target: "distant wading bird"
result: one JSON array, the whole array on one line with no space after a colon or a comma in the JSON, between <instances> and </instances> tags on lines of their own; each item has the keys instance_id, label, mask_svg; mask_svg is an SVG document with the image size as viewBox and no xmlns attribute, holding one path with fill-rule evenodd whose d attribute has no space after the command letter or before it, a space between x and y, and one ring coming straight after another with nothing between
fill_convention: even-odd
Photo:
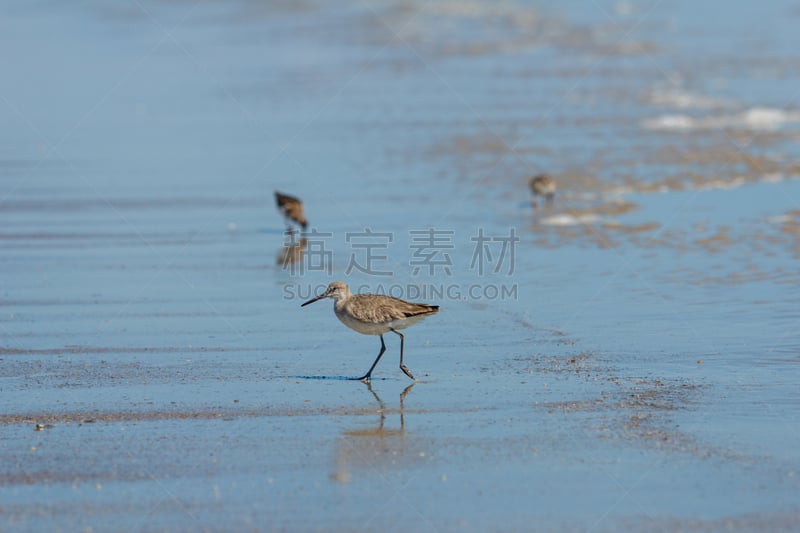
<instances>
[{"instance_id":1,"label":"distant wading bird","mask_svg":"<svg viewBox=\"0 0 800 533\"><path fill-rule=\"evenodd\" d=\"M368 372L356 380L369 381L373 370L386 350L383 334L390 331L401 337L400 358L400 368L410 379L415 380L403 361L404 336L398 330L406 328L420 321L427 316L438 312L439 306L407 302L390 296L371 294L362 294L352 295L346 283L335 281L329 284L324 293L302 304L301 307L325 298L334 299L334 312L341 322L353 330L366 335L379 335L381 340L381 350Z\"/></svg>"},{"instance_id":2,"label":"distant wading bird","mask_svg":"<svg viewBox=\"0 0 800 533\"><path fill-rule=\"evenodd\" d=\"M276 204L279 210L282 214L285 217L288 229L291 230L290 220L296 223L304 230L306 229L308 223L303 213L303 204L298 198L275 191Z\"/></svg>"},{"instance_id":3,"label":"distant wading bird","mask_svg":"<svg viewBox=\"0 0 800 533\"><path fill-rule=\"evenodd\" d=\"M542 174L529 178L529 186L533 195L533 199L532 202L534 208L538 206L537 197L540 196L544 197L547 204L552 204L556 190L556 182L546 174Z\"/></svg>"}]
</instances>

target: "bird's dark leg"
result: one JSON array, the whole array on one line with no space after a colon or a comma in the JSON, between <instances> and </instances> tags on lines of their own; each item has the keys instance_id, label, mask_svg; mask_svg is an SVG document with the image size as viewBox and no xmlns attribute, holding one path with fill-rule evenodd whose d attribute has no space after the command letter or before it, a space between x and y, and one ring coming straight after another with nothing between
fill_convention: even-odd
<instances>
[{"instance_id":1,"label":"bird's dark leg","mask_svg":"<svg viewBox=\"0 0 800 533\"><path fill-rule=\"evenodd\" d=\"M293 228L287 219L285 219L286 227L284 234L286 238L286 246L288 247L296 244L295 239L295 233Z\"/></svg>"},{"instance_id":2,"label":"bird's dark leg","mask_svg":"<svg viewBox=\"0 0 800 533\"><path fill-rule=\"evenodd\" d=\"M406 387L400 395L400 417L401 431L405 430L404 429L404 402L405 398L414 386L415 386L416 382L415 382Z\"/></svg>"},{"instance_id":3,"label":"bird's dark leg","mask_svg":"<svg viewBox=\"0 0 800 533\"><path fill-rule=\"evenodd\" d=\"M552 206L554 202L554 198L555 194L553 193L547 195L546 200L548 205Z\"/></svg>"},{"instance_id":4,"label":"bird's dark leg","mask_svg":"<svg viewBox=\"0 0 800 533\"><path fill-rule=\"evenodd\" d=\"M368 379L362 382L364 382L369 391L374 397L378 403L380 408L379 410L380 416L380 429L382 430L384 426L386 416L385 413L385 407L384 403L377 393L372 389L371 383ZM401 418L402 416L402 410L401 412Z\"/></svg>"},{"instance_id":5,"label":"bird's dark leg","mask_svg":"<svg viewBox=\"0 0 800 533\"><path fill-rule=\"evenodd\" d=\"M384 353L386 349L384 341L382 334L380 335L381 343L381 349L379 354L367 373L365 375L355 379L362 381L369 381L371 374L373 370Z\"/></svg>"},{"instance_id":6,"label":"bird's dark leg","mask_svg":"<svg viewBox=\"0 0 800 533\"><path fill-rule=\"evenodd\" d=\"M400 361L400 369L411 379L416 381L414 377L406 366L403 361L404 341L404 335L399 332L393 329L390 330L400 336L401 340Z\"/></svg>"}]
</instances>

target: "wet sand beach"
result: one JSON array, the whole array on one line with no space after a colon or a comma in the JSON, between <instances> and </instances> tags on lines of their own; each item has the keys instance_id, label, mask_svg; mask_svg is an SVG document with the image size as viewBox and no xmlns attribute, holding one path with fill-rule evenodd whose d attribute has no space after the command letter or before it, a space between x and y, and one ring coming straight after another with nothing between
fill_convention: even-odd
<instances>
[{"instance_id":1,"label":"wet sand beach","mask_svg":"<svg viewBox=\"0 0 800 533\"><path fill-rule=\"evenodd\" d=\"M800 165L799 6L787 0L762 5L724 2L415 2L233 2L33 3L14 0L1 18L0 155L0 531L800 531ZM400 340L392 333L369 384L357 381L377 356L379 340L344 328L325 301L300 309L334 280L344 280L353 292L372 292L440 306L439 312L405 331L405 360L416 382L398 369ZM275 205L275 190L301 198L309 227L290 235ZM533 203L528 178L546 172L558 185L552 202Z\"/></svg>"}]
</instances>

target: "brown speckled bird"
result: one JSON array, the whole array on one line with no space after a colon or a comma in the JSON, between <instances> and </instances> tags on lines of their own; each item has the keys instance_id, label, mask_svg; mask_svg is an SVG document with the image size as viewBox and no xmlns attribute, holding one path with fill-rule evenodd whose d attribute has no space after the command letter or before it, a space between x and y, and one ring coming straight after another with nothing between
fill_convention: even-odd
<instances>
[{"instance_id":1,"label":"brown speckled bird","mask_svg":"<svg viewBox=\"0 0 800 533\"><path fill-rule=\"evenodd\" d=\"M308 222L303 213L303 204L298 198L275 191L276 204L279 210L286 219L287 225L290 229L289 221L292 221L300 225L303 230L305 230L308 224Z\"/></svg>"},{"instance_id":2,"label":"brown speckled bird","mask_svg":"<svg viewBox=\"0 0 800 533\"><path fill-rule=\"evenodd\" d=\"M407 302L390 296L371 294L361 294L353 295L346 284L340 281L331 282L325 292L300 305L304 306L325 298L334 299L334 311L340 321L353 330L366 335L379 335L381 340L381 349L376 359L366 374L356 379L369 382L373 370L382 356L386 349L383 337L384 333L392 331L401 337L400 368L410 379L415 379L406 366L403 361L404 336L397 330L406 328L439 311L439 306Z\"/></svg>"},{"instance_id":3,"label":"brown speckled bird","mask_svg":"<svg viewBox=\"0 0 800 533\"><path fill-rule=\"evenodd\" d=\"M556 182L546 174L542 174L529 178L529 186L533 195L532 205L537 208L537 197L540 196L544 197L547 204L552 204L553 202L556 190Z\"/></svg>"}]
</instances>

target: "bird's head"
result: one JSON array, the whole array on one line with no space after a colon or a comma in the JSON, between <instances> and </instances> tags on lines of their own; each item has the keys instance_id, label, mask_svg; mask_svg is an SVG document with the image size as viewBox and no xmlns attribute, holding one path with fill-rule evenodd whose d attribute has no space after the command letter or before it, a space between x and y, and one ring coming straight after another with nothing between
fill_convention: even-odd
<instances>
[{"instance_id":1,"label":"bird's head","mask_svg":"<svg viewBox=\"0 0 800 533\"><path fill-rule=\"evenodd\" d=\"M329 298L333 299L335 301L343 300L350 296L350 291L348 286L344 282L338 281L334 281L329 284L325 292L301 304L301 307L308 305L322 299Z\"/></svg>"}]
</instances>

